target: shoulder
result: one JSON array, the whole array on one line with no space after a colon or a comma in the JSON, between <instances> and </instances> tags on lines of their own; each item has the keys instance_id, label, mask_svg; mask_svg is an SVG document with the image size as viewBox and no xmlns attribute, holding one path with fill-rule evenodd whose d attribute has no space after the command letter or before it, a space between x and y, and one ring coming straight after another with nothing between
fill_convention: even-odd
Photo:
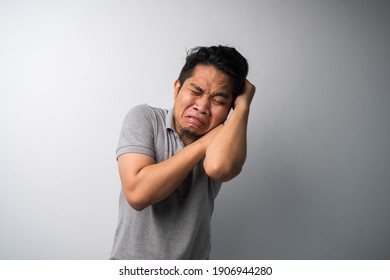
<instances>
[{"instance_id":1,"label":"shoulder","mask_svg":"<svg viewBox=\"0 0 390 280\"><path fill-rule=\"evenodd\" d=\"M166 114L167 114L168 110L151 106L147 104L140 104L130 109L128 113L127 112L127 117L138 118L140 117L145 118L165 118Z\"/></svg>"},{"instance_id":2,"label":"shoulder","mask_svg":"<svg viewBox=\"0 0 390 280\"><path fill-rule=\"evenodd\" d=\"M165 121L168 110L154 107L150 106L146 104L142 104L134 107L129 110L123 122L123 128L128 129L139 131L155 131L161 127L165 127Z\"/></svg>"}]
</instances>

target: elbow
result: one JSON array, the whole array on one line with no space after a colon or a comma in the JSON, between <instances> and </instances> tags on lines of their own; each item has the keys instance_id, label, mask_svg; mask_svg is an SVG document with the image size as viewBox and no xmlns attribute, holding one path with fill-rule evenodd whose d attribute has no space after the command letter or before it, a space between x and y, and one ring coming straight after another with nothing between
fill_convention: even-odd
<instances>
[{"instance_id":1,"label":"elbow","mask_svg":"<svg viewBox=\"0 0 390 280\"><path fill-rule=\"evenodd\" d=\"M226 182L232 179L238 175L241 171L242 167L230 166L225 164L219 163L221 164L207 164L205 161L204 167L206 174L215 181Z\"/></svg>"},{"instance_id":2,"label":"elbow","mask_svg":"<svg viewBox=\"0 0 390 280\"><path fill-rule=\"evenodd\" d=\"M140 202L136 202L132 201L130 202L128 199L128 204L135 210L139 212L143 210L148 206Z\"/></svg>"},{"instance_id":3,"label":"elbow","mask_svg":"<svg viewBox=\"0 0 390 280\"><path fill-rule=\"evenodd\" d=\"M149 204L146 198L138 194L134 191L129 190L124 188L124 192L127 202L133 209L137 211L141 211L147 207L149 206Z\"/></svg>"}]
</instances>

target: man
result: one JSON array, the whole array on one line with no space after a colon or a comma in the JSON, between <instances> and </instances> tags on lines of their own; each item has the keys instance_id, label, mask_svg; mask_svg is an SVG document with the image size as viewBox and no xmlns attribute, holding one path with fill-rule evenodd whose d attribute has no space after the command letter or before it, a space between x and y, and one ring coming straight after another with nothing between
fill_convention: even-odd
<instances>
[{"instance_id":1,"label":"man","mask_svg":"<svg viewBox=\"0 0 390 280\"><path fill-rule=\"evenodd\" d=\"M174 84L174 106L172 110L159 109L144 105L137 106L130 110L124 121L117 151L119 171L122 185L119 209L119 219L112 251L111 259L208 259L210 251L210 225L215 199L223 182L230 180L239 174L246 158L246 136L249 111L255 88L246 78L248 67L246 59L233 48L221 46L195 48L190 51L179 77ZM232 114L226 119L232 107Z\"/></svg>"}]
</instances>

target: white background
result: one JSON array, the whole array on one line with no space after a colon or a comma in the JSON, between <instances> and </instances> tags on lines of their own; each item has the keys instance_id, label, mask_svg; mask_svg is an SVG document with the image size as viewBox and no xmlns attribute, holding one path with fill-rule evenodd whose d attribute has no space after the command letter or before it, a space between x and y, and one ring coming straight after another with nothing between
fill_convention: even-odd
<instances>
[{"instance_id":1,"label":"white background","mask_svg":"<svg viewBox=\"0 0 390 280\"><path fill-rule=\"evenodd\" d=\"M257 87L249 124L249 151L246 164L241 176L224 185L217 200L213 223L212 259L390 259L390 253L390 117L390 5L385 1L208 1L146 1L90 0L50 1L0 0L0 259L105 259L109 257L117 219L117 207L120 184L116 167L115 150L123 117L131 107L143 103L168 108L173 105L173 84L184 62L186 50L194 46L220 44L234 46L248 59L250 66L249 78Z\"/></svg>"}]
</instances>

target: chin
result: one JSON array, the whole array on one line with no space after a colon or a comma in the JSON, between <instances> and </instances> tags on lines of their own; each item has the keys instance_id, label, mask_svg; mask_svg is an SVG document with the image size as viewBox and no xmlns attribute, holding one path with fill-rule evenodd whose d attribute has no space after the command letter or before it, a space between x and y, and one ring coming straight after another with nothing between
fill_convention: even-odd
<instances>
[{"instance_id":1,"label":"chin","mask_svg":"<svg viewBox=\"0 0 390 280\"><path fill-rule=\"evenodd\" d=\"M193 139L194 139L194 140L199 138L205 134L205 133L202 134L192 129L183 129L182 131L182 135L188 138Z\"/></svg>"}]
</instances>

